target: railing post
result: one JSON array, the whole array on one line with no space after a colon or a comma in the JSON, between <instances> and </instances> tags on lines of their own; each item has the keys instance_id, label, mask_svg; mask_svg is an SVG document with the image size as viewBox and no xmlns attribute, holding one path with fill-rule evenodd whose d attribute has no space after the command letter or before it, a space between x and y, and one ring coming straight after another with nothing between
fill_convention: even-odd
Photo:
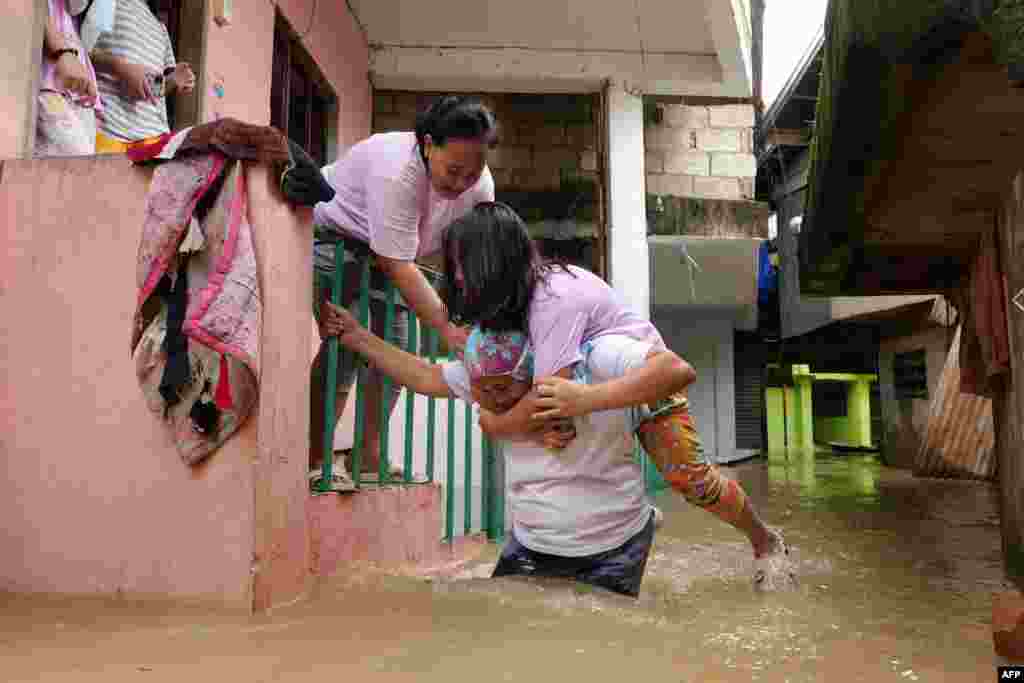
<instances>
[{"instance_id":1,"label":"railing post","mask_svg":"<svg viewBox=\"0 0 1024 683\"><path fill-rule=\"evenodd\" d=\"M465 443L464 452L465 457L464 472L464 507L464 534L468 537L472 532L472 456L473 452L472 439L472 403L464 401L465 429L464 439Z\"/></svg>"},{"instance_id":2,"label":"railing post","mask_svg":"<svg viewBox=\"0 0 1024 683\"><path fill-rule=\"evenodd\" d=\"M365 444L365 435L364 422L366 409L365 404L365 388L361 382L356 382L356 406L354 432L354 441L352 455L352 475L356 488L361 488L361 466L362 450ZM369 326L369 301L370 267L368 260L364 260L360 277L359 320L361 325L365 328Z\"/></svg>"},{"instance_id":3,"label":"railing post","mask_svg":"<svg viewBox=\"0 0 1024 683\"><path fill-rule=\"evenodd\" d=\"M413 457L413 443L415 412L415 393L406 388L405 444L404 459L404 481L407 485L412 482ZM408 330L407 350L410 354L418 355L418 321L412 310L408 309L406 313Z\"/></svg>"},{"instance_id":4,"label":"railing post","mask_svg":"<svg viewBox=\"0 0 1024 683\"><path fill-rule=\"evenodd\" d=\"M491 512L489 508L490 502L490 491L492 471L492 450L486 436L482 436L481 449L481 531L485 533L487 538L490 538L490 528Z\"/></svg>"},{"instance_id":5,"label":"railing post","mask_svg":"<svg viewBox=\"0 0 1024 683\"><path fill-rule=\"evenodd\" d=\"M490 447L492 454L492 470L490 481L492 489L489 525L490 530L489 539L499 543L503 541L505 528L505 493L504 458L501 443L490 442Z\"/></svg>"},{"instance_id":6,"label":"railing post","mask_svg":"<svg viewBox=\"0 0 1024 683\"><path fill-rule=\"evenodd\" d=\"M390 419L390 392L393 381L388 375L382 375L379 422L379 464L378 481L382 486L390 482L391 475L389 453ZM385 285L384 341L390 345L393 340L393 330L395 315L395 285L388 279Z\"/></svg>"},{"instance_id":7,"label":"railing post","mask_svg":"<svg viewBox=\"0 0 1024 683\"><path fill-rule=\"evenodd\" d=\"M446 540L453 543L454 537L454 508L455 460L455 398L448 398L447 428L447 451L446 474Z\"/></svg>"},{"instance_id":8,"label":"railing post","mask_svg":"<svg viewBox=\"0 0 1024 683\"><path fill-rule=\"evenodd\" d=\"M435 439L436 417L436 397L429 397L427 409L427 437L426 472L429 483L434 483L435 477ZM437 341L436 332L429 328L425 328L428 360L432 364L436 361Z\"/></svg>"},{"instance_id":9,"label":"railing post","mask_svg":"<svg viewBox=\"0 0 1024 683\"><path fill-rule=\"evenodd\" d=\"M318 490L324 493L331 490L333 479L333 463L336 399L339 353L339 340L335 337L330 337L327 341L327 366L324 384L324 429L322 470ZM345 263L344 258L345 252L343 243L335 244L334 255L335 266L331 283L330 300L333 305L340 306Z\"/></svg>"}]
</instances>

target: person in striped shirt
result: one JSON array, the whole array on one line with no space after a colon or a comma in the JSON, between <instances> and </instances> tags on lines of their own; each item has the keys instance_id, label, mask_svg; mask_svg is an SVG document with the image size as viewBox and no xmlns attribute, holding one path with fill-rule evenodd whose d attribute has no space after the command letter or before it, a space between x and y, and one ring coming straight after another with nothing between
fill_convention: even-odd
<instances>
[{"instance_id":1,"label":"person in striped shirt","mask_svg":"<svg viewBox=\"0 0 1024 683\"><path fill-rule=\"evenodd\" d=\"M117 0L113 29L100 35L91 53L92 59L98 74L98 87L104 109L98 123L96 153L123 153L135 143L145 142L170 131L165 97L177 90L187 93L195 88L195 76L189 64L176 62L169 35L166 28L150 10L145 0Z\"/></svg>"}]
</instances>

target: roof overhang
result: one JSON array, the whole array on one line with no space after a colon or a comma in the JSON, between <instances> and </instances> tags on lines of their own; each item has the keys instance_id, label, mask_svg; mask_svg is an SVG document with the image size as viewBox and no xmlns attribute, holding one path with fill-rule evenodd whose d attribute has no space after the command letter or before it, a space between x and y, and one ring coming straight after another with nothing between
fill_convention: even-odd
<instances>
[{"instance_id":1,"label":"roof overhang","mask_svg":"<svg viewBox=\"0 0 1024 683\"><path fill-rule=\"evenodd\" d=\"M752 95L751 56L752 35L749 0L642 0L596 6L588 0L520 0L515 3L485 2L470 4L456 0L437 0L428 3L403 0L352 0L351 5L366 31L371 50L371 78L377 88L425 91L469 91L539 93L582 93L599 91L609 80L646 94L745 98Z\"/></svg>"},{"instance_id":2,"label":"roof overhang","mask_svg":"<svg viewBox=\"0 0 1024 683\"><path fill-rule=\"evenodd\" d=\"M815 296L941 293L958 279L975 248L980 231L993 227L995 214L1024 153L1024 91L1014 88L1007 65L1022 61L1021 18L1001 14L1003 6L1013 7L1019 3L980 3L969 0L908 0L882 12L855 0L832 0L829 10L805 220L800 237L802 291Z\"/></svg>"}]
</instances>

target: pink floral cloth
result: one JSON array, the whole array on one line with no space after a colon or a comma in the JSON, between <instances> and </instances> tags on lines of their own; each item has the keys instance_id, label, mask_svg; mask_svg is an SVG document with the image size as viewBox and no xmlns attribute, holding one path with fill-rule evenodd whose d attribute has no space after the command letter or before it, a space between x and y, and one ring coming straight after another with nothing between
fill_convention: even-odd
<instances>
[{"instance_id":1,"label":"pink floral cloth","mask_svg":"<svg viewBox=\"0 0 1024 683\"><path fill-rule=\"evenodd\" d=\"M242 162L230 161L218 152L187 155L167 162L156 168L147 201L137 264L138 295L132 340L138 378L152 410L162 414L184 462L195 464L206 458L240 427L252 410L258 396L259 348L262 308L252 231L248 218L245 178ZM184 263L188 271L188 301L182 330L188 341L192 377L181 394L182 401L168 410L158 390L166 356L161 345L167 329L167 306L154 292L165 274L176 275ZM195 430L189 413L196 401L214 401L214 397L230 396L228 405L217 399L221 413L217 428L205 434ZM185 240L190 244L200 244L185 260L178 251ZM197 207L210 207L197 217Z\"/></svg>"},{"instance_id":2,"label":"pink floral cloth","mask_svg":"<svg viewBox=\"0 0 1024 683\"><path fill-rule=\"evenodd\" d=\"M475 326L468 338L464 353L464 363L472 381L485 377L508 375L519 381L532 382L533 376L533 355L526 335L518 331L506 332L486 332Z\"/></svg>"}]
</instances>

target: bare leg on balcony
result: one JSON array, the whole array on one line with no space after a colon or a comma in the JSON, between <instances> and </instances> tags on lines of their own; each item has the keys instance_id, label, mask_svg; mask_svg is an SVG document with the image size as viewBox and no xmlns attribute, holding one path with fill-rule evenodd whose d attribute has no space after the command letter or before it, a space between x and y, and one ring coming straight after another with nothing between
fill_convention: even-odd
<instances>
[{"instance_id":1,"label":"bare leg on balcony","mask_svg":"<svg viewBox=\"0 0 1024 683\"><path fill-rule=\"evenodd\" d=\"M311 374L310 409L310 446L309 463L310 469L322 468L324 452L324 413L326 350L326 345L321 345L312 365ZM334 425L344 413L350 388L346 383L338 382L336 390Z\"/></svg>"},{"instance_id":2,"label":"bare leg on balcony","mask_svg":"<svg viewBox=\"0 0 1024 683\"><path fill-rule=\"evenodd\" d=\"M381 437L381 399L383 388L384 376L373 369L360 372L360 380L366 388L365 399L364 437L360 468L363 474L373 476L379 474ZM405 349L408 338L408 319L406 310L395 308L391 338L391 342ZM385 318L383 306L375 306L371 323L372 332L384 338L384 322ZM401 387L390 381L388 401L388 417L392 415ZM389 469L393 476L400 474L401 470L390 464ZM394 458L389 455L389 460L394 464Z\"/></svg>"},{"instance_id":3,"label":"bare leg on balcony","mask_svg":"<svg viewBox=\"0 0 1024 683\"><path fill-rule=\"evenodd\" d=\"M365 387L364 402L363 445L361 450L360 467L363 474L376 476L379 471L380 455L380 410L383 376L372 370L363 369L358 373L361 386ZM322 467L324 450L324 388L327 355L326 344L322 344L314 361L311 372L310 421L310 468ZM350 362L342 363L339 358L339 372L337 380L334 424L336 425L346 409L347 400L354 382L356 372L343 372L341 366L352 367ZM404 347L407 339L408 327L406 312L400 308L395 310L391 337L393 342ZM371 326L375 334L383 336L385 314L382 306L375 301L371 305ZM391 382L388 415L392 412L401 388ZM349 353L341 349L339 355ZM396 474L394 466L391 473Z\"/></svg>"}]
</instances>

